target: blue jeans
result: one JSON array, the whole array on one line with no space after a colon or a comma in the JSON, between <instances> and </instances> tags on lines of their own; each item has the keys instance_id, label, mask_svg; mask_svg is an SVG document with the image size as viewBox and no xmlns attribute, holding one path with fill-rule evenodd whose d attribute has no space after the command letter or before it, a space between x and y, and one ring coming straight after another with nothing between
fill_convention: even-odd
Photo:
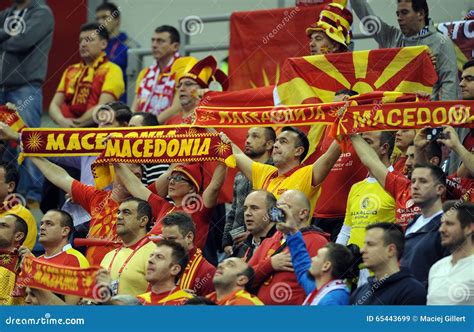
<instances>
[{"instance_id":1,"label":"blue jeans","mask_svg":"<svg viewBox=\"0 0 474 332\"><path fill-rule=\"evenodd\" d=\"M35 128L41 127L42 101L42 89L40 85L32 85L28 84L12 90L6 91L0 88L0 104L5 104L8 102L15 103L19 114L28 127ZM27 158L19 168L19 175L20 179L17 185L16 192L20 194L28 200L41 201L42 190L44 178L39 169ZM4 154L3 159L4 162L16 162L18 155L18 151L11 149L7 149Z\"/></svg>"}]
</instances>

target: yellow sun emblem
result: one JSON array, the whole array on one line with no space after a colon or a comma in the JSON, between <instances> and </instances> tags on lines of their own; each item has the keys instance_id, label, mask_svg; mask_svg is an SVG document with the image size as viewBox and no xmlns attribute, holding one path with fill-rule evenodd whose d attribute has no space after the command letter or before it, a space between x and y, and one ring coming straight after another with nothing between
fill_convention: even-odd
<instances>
[{"instance_id":1,"label":"yellow sun emblem","mask_svg":"<svg viewBox=\"0 0 474 332\"><path fill-rule=\"evenodd\" d=\"M215 152L220 156L224 156L229 149L230 149L230 145L226 144L222 142L219 142L215 147L214 145Z\"/></svg>"},{"instance_id":2,"label":"yellow sun emblem","mask_svg":"<svg viewBox=\"0 0 474 332\"><path fill-rule=\"evenodd\" d=\"M28 150L36 151L40 149L42 144L42 137L39 133L35 132L34 131L27 139L26 146Z\"/></svg>"},{"instance_id":3,"label":"yellow sun emblem","mask_svg":"<svg viewBox=\"0 0 474 332\"><path fill-rule=\"evenodd\" d=\"M202 111L199 117L201 121L205 121L216 120L216 119L212 112L206 111Z\"/></svg>"},{"instance_id":4,"label":"yellow sun emblem","mask_svg":"<svg viewBox=\"0 0 474 332\"><path fill-rule=\"evenodd\" d=\"M4 254L6 255L0 255L0 266L4 266L10 264L12 261L12 259L10 255Z\"/></svg>"}]
</instances>

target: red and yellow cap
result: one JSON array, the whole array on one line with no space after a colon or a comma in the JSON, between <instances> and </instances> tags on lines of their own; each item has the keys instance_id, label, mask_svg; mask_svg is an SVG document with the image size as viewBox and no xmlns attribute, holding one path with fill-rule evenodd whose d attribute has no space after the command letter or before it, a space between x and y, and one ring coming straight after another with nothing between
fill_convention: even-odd
<instances>
[{"instance_id":1,"label":"red and yellow cap","mask_svg":"<svg viewBox=\"0 0 474 332\"><path fill-rule=\"evenodd\" d=\"M209 56L199 61L194 58L195 62L190 60L187 65L188 69L187 72L180 76L179 80L186 78L191 79L195 81L199 84L201 88L208 88L210 83L213 81L219 82L225 92L228 88L229 84L227 75L221 70L217 68L217 61L213 56Z\"/></svg>"},{"instance_id":2,"label":"red and yellow cap","mask_svg":"<svg viewBox=\"0 0 474 332\"><path fill-rule=\"evenodd\" d=\"M353 19L352 13L342 4L333 2L327 5L324 10L321 11L319 20L306 29L306 33L308 36L317 31L324 31L328 37L337 42L343 45L347 48L349 45L351 38L351 34L350 30Z\"/></svg>"},{"instance_id":3,"label":"red and yellow cap","mask_svg":"<svg viewBox=\"0 0 474 332\"><path fill-rule=\"evenodd\" d=\"M196 188L196 192L200 192L201 187L200 184L202 181L202 179L201 164L197 163L193 163L189 164L181 164L177 166L173 169L172 173L177 172L183 173L191 182L195 187Z\"/></svg>"}]
</instances>

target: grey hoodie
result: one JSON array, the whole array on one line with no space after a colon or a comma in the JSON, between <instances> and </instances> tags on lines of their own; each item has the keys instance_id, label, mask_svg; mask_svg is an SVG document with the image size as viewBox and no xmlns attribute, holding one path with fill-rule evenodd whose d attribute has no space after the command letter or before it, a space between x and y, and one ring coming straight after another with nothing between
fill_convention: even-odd
<instances>
[{"instance_id":1,"label":"grey hoodie","mask_svg":"<svg viewBox=\"0 0 474 332\"><path fill-rule=\"evenodd\" d=\"M429 26L429 31L425 34L421 36L414 36L408 37L404 36L400 29L389 25L376 15L366 0L351 0L351 6L361 22L368 24L372 22L375 29L373 36L381 48L394 48L412 46L427 45L436 57L436 69L438 76L438 80L433 87L432 96L432 100L458 100L458 71L456 61L456 57L452 41L445 36L435 31L432 25Z\"/></svg>"},{"instance_id":2,"label":"grey hoodie","mask_svg":"<svg viewBox=\"0 0 474 332\"><path fill-rule=\"evenodd\" d=\"M44 0L31 0L30 5L15 16L14 10L15 6L10 7L0 12L0 89L9 90L14 89L27 84L42 84L46 76L49 51L51 47L54 27L54 18L51 10L46 4ZM15 29L13 22L17 24Z\"/></svg>"}]
</instances>

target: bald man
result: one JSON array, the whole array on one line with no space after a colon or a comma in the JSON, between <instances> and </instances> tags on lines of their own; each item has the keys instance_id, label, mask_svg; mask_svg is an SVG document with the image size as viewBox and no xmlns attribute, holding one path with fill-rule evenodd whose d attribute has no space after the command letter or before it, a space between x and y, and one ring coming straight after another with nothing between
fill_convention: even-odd
<instances>
[{"instance_id":1,"label":"bald man","mask_svg":"<svg viewBox=\"0 0 474 332\"><path fill-rule=\"evenodd\" d=\"M267 305L301 305L306 297L304 291L298 283L294 273L290 254L286 242L286 235L281 232L277 223L277 231L271 238L265 239L256 251L249 262L255 271L253 287L258 288L257 296ZM315 256L320 248L324 247L328 242L327 238L329 234L323 233L318 229L309 225L311 214L310 202L303 192L296 190L288 190L281 195L277 202L277 207L285 206L296 219L297 227L302 233L306 246L311 257Z\"/></svg>"}]
</instances>

